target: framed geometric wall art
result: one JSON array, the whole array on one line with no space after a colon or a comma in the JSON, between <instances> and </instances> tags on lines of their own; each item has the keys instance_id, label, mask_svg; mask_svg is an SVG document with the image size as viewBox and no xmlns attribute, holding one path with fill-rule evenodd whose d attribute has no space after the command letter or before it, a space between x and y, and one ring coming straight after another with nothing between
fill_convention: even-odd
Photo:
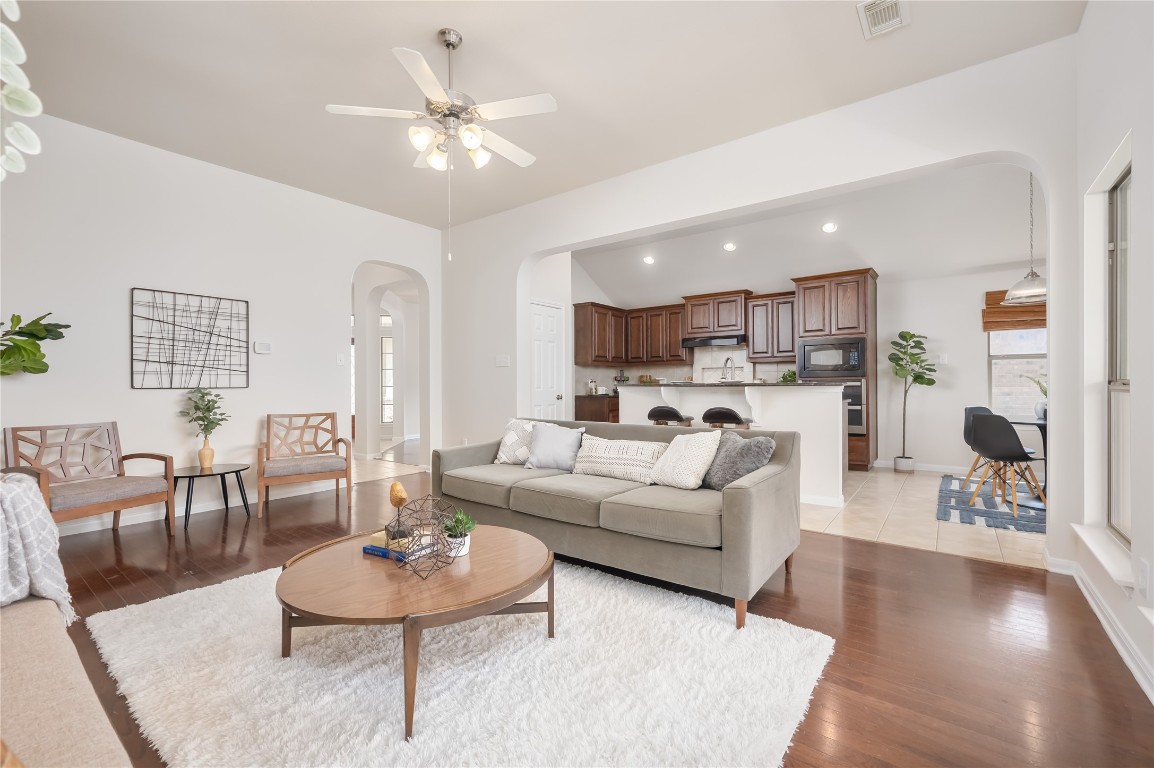
<instances>
[{"instance_id":1,"label":"framed geometric wall art","mask_svg":"<svg viewBox=\"0 0 1154 768\"><path fill-rule=\"evenodd\" d=\"M134 287L131 292L131 386L137 389L243 388L248 386L248 367L249 308L248 301Z\"/></svg>"}]
</instances>

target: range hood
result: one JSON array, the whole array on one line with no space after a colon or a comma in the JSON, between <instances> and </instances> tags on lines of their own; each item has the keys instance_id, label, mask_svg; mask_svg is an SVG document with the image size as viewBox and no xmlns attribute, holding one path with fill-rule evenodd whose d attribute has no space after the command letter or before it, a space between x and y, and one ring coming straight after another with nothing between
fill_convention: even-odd
<instances>
[{"instance_id":1,"label":"range hood","mask_svg":"<svg viewBox=\"0 0 1154 768\"><path fill-rule=\"evenodd\" d=\"M707 347L710 346L732 346L743 345L747 343L747 334L741 334L739 335L698 338L684 338L681 343L681 348Z\"/></svg>"}]
</instances>

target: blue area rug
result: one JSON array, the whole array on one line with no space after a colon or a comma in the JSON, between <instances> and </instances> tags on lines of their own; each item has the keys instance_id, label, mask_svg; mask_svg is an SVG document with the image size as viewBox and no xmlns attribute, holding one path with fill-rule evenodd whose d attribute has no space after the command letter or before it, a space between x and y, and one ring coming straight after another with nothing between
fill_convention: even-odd
<instances>
[{"instance_id":1,"label":"blue area rug","mask_svg":"<svg viewBox=\"0 0 1154 768\"><path fill-rule=\"evenodd\" d=\"M993 497L990 482L984 485L974 507L968 506L977 478L971 480L968 490L961 488L962 479L946 473L942 478L939 490L937 520L974 525L983 524L987 527L1037 533L1046 533L1046 509L1023 506L1022 501L1034 498L1023 483L1018 483L1019 516L1015 519L1011 508Z\"/></svg>"}]
</instances>

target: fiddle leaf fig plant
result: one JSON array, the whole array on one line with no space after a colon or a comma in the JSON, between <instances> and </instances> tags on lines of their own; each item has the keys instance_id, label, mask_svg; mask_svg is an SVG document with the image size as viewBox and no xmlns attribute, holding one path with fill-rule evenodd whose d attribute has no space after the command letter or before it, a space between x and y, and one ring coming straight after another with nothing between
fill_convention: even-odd
<instances>
[{"instance_id":1,"label":"fiddle leaf fig plant","mask_svg":"<svg viewBox=\"0 0 1154 768\"><path fill-rule=\"evenodd\" d=\"M49 323L42 322L52 313L48 313L24 324L20 315L12 315L8 324L10 327L0 332L0 375L10 375L21 372L36 374L44 373L50 368L41 349L40 342L47 340L57 340L64 337L63 329L71 328L69 324ZM6 325L0 321L0 328Z\"/></svg>"},{"instance_id":2,"label":"fiddle leaf fig plant","mask_svg":"<svg viewBox=\"0 0 1154 768\"><path fill-rule=\"evenodd\" d=\"M932 375L936 373L936 367L929 362L924 342L928 337L908 331L903 331L898 334L898 338L890 342L894 351L890 353L887 359L891 364L893 374L903 380L902 423L902 458L907 458L906 446L907 402L910 389L915 385L932 386L938 383Z\"/></svg>"},{"instance_id":3,"label":"fiddle leaf fig plant","mask_svg":"<svg viewBox=\"0 0 1154 768\"><path fill-rule=\"evenodd\" d=\"M178 415L188 417L188 423L195 424L198 428L198 435L202 435L207 439L217 427L230 418L220 407L223 396L203 387L197 387L187 392L188 398L188 404L185 410L181 410Z\"/></svg>"}]
</instances>

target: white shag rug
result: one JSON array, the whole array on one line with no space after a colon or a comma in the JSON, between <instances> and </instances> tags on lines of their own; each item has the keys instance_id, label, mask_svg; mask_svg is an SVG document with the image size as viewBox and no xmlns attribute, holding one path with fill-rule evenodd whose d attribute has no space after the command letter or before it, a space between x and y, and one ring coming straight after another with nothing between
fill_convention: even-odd
<instances>
[{"instance_id":1,"label":"white shag rug","mask_svg":"<svg viewBox=\"0 0 1154 768\"><path fill-rule=\"evenodd\" d=\"M274 595L278 568L92 616L86 622L141 729L169 766L674 765L779 766L835 643L830 637L777 620L749 614L745 630L735 630L733 608L568 564L556 564L556 638L548 640L544 614L493 616L423 632L412 742L405 742L401 626L338 626L294 629L292 657L280 658L281 609Z\"/></svg>"}]
</instances>

